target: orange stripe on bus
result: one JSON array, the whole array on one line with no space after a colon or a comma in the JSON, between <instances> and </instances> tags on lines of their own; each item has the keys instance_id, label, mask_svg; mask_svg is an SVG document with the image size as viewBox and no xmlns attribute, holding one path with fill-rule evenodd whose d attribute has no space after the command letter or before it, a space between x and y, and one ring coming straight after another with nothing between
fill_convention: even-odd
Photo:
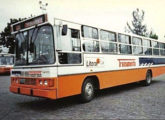
<instances>
[{"instance_id":1,"label":"orange stripe on bus","mask_svg":"<svg viewBox=\"0 0 165 120\"><path fill-rule=\"evenodd\" d=\"M143 80L145 80L146 76L146 73L148 69L151 69L153 74L153 77L155 77L165 73L165 67L158 67L156 68L150 68L138 69L124 70L114 71L106 72L102 72L87 74L72 75L64 76L59 76L58 79L58 98L70 96L74 95L79 94L81 93L81 89L84 79L89 76L95 75L98 77L100 85L100 89L102 89L115 86L131 83L136 82Z\"/></svg>"}]
</instances>

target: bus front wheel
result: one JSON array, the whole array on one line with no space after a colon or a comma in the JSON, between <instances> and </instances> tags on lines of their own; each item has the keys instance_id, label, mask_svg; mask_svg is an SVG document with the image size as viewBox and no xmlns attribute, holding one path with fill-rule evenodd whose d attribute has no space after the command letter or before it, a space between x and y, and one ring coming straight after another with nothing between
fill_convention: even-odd
<instances>
[{"instance_id":1,"label":"bus front wheel","mask_svg":"<svg viewBox=\"0 0 165 120\"><path fill-rule=\"evenodd\" d=\"M87 78L84 82L82 86L81 98L81 102L85 103L91 101L94 97L95 92L94 85L93 81L89 78Z\"/></svg>"}]
</instances>

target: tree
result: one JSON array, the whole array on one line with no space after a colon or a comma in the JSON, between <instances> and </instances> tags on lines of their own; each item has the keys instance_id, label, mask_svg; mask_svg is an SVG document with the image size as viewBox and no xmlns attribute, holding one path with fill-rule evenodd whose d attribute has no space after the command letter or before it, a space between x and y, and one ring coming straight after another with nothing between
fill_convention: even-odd
<instances>
[{"instance_id":1,"label":"tree","mask_svg":"<svg viewBox=\"0 0 165 120\"><path fill-rule=\"evenodd\" d=\"M9 53L12 53L13 55L15 46L15 41L11 34L11 29L10 31L11 24L13 24L19 21L21 21L27 18L22 18L24 19L20 18L18 19L10 19L10 22L6 24L8 25L3 29L5 30L1 32L0 35L1 36L0 39L0 44L8 48L9 48Z\"/></svg>"},{"instance_id":2,"label":"tree","mask_svg":"<svg viewBox=\"0 0 165 120\"><path fill-rule=\"evenodd\" d=\"M125 28L125 32L133 32L131 33L136 34L142 36L148 37L154 39L158 39L158 35L152 31L154 30L152 29L149 31L147 31L147 28L145 24L143 24L144 18L145 13L144 10L141 10L141 12L138 8L132 12L133 19L132 24L131 26L127 21L127 26Z\"/></svg>"},{"instance_id":3,"label":"tree","mask_svg":"<svg viewBox=\"0 0 165 120\"><path fill-rule=\"evenodd\" d=\"M152 31L154 30L151 30L149 34L149 37L153 39L157 39L156 40L158 39L158 35L157 34Z\"/></svg>"},{"instance_id":4,"label":"tree","mask_svg":"<svg viewBox=\"0 0 165 120\"><path fill-rule=\"evenodd\" d=\"M127 24L128 30L134 34L141 35L142 36L146 36L147 32L147 28L146 25L143 25L144 17L145 13L142 9L141 12L138 8L132 12L133 19L132 24L131 26L127 21Z\"/></svg>"}]
</instances>

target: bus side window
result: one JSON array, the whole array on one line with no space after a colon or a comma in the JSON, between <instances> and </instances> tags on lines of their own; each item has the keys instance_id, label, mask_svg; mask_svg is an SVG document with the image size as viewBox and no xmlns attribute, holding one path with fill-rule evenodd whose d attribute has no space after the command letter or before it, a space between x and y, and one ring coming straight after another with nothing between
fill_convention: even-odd
<instances>
[{"instance_id":1,"label":"bus side window","mask_svg":"<svg viewBox=\"0 0 165 120\"><path fill-rule=\"evenodd\" d=\"M151 40L143 39L143 51L144 55L152 55L152 51Z\"/></svg>"},{"instance_id":2,"label":"bus side window","mask_svg":"<svg viewBox=\"0 0 165 120\"><path fill-rule=\"evenodd\" d=\"M130 45L128 45L120 44L119 47L120 53L123 54L132 54L132 50Z\"/></svg>"},{"instance_id":3,"label":"bus side window","mask_svg":"<svg viewBox=\"0 0 165 120\"><path fill-rule=\"evenodd\" d=\"M165 43L160 43L160 55L165 56Z\"/></svg>"},{"instance_id":4,"label":"bus side window","mask_svg":"<svg viewBox=\"0 0 165 120\"><path fill-rule=\"evenodd\" d=\"M132 42L133 50L133 54L139 55L137 54L143 54L142 40L141 38L137 37L132 37Z\"/></svg>"},{"instance_id":5,"label":"bus side window","mask_svg":"<svg viewBox=\"0 0 165 120\"><path fill-rule=\"evenodd\" d=\"M72 47L72 51L81 51L80 37L80 33L79 30L73 29L71 29L71 37Z\"/></svg>"},{"instance_id":6,"label":"bus side window","mask_svg":"<svg viewBox=\"0 0 165 120\"><path fill-rule=\"evenodd\" d=\"M84 40L83 46L83 50L86 52L99 52L99 42L94 40Z\"/></svg>"},{"instance_id":7,"label":"bus side window","mask_svg":"<svg viewBox=\"0 0 165 120\"><path fill-rule=\"evenodd\" d=\"M82 60L81 59L81 53L59 53L59 63L62 64L81 64Z\"/></svg>"},{"instance_id":8,"label":"bus side window","mask_svg":"<svg viewBox=\"0 0 165 120\"><path fill-rule=\"evenodd\" d=\"M122 34L120 34L119 32L118 37L119 42L127 44L131 44L131 40L130 36Z\"/></svg>"},{"instance_id":9,"label":"bus side window","mask_svg":"<svg viewBox=\"0 0 165 120\"><path fill-rule=\"evenodd\" d=\"M100 40L101 44L100 42L101 46L101 49L103 53L117 53L117 43L113 43L111 42L116 42L116 33L108 31L102 30L100 30L100 36L101 42Z\"/></svg>"},{"instance_id":10,"label":"bus side window","mask_svg":"<svg viewBox=\"0 0 165 120\"><path fill-rule=\"evenodd\" d=\"M83 26L81 27L82 31L82 37L87 38L98 39L98 29L93 27L85 26Z\"/></svg>"},{"instance_id":11,"label":"bus side window","mask_svg":"<svg viewBox=\"0 0 165 120\"><path fill-rule=\"evenodd\" d=\"M119 33L118 35L118 39L120 43L119 46L119 52L122 54L132 54L132 50L131 41L131 37L129 35L121 34Z\"/></svg>"}]
</instances>

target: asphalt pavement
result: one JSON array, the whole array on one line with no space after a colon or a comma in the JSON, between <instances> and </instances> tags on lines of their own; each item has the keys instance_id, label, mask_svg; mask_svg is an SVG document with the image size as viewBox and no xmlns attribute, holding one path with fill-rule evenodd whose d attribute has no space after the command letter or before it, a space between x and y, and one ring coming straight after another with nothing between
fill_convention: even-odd
<instances>
[{"instance_id":1,"label":"asphalt pavement","mask_svg":"<svg viewBox=\"0 0 165 120\"><path fill-rule=\"evenodd\" d=\"M160 77L153 81L151 85L147 87L145 87L140 84L135 83L111 88L99 91L96 96L94 100L88 103L83 104L79 103L78 96L75 96L57 100L52 100L41 98L27 96L15 94L9 92L10 81L10 77L6 75L5 77L1 75L0 78L0 120L20 120L25 119L23 120L49 119L165 119L165 76Z\"/></svg>"}]
</instances>

